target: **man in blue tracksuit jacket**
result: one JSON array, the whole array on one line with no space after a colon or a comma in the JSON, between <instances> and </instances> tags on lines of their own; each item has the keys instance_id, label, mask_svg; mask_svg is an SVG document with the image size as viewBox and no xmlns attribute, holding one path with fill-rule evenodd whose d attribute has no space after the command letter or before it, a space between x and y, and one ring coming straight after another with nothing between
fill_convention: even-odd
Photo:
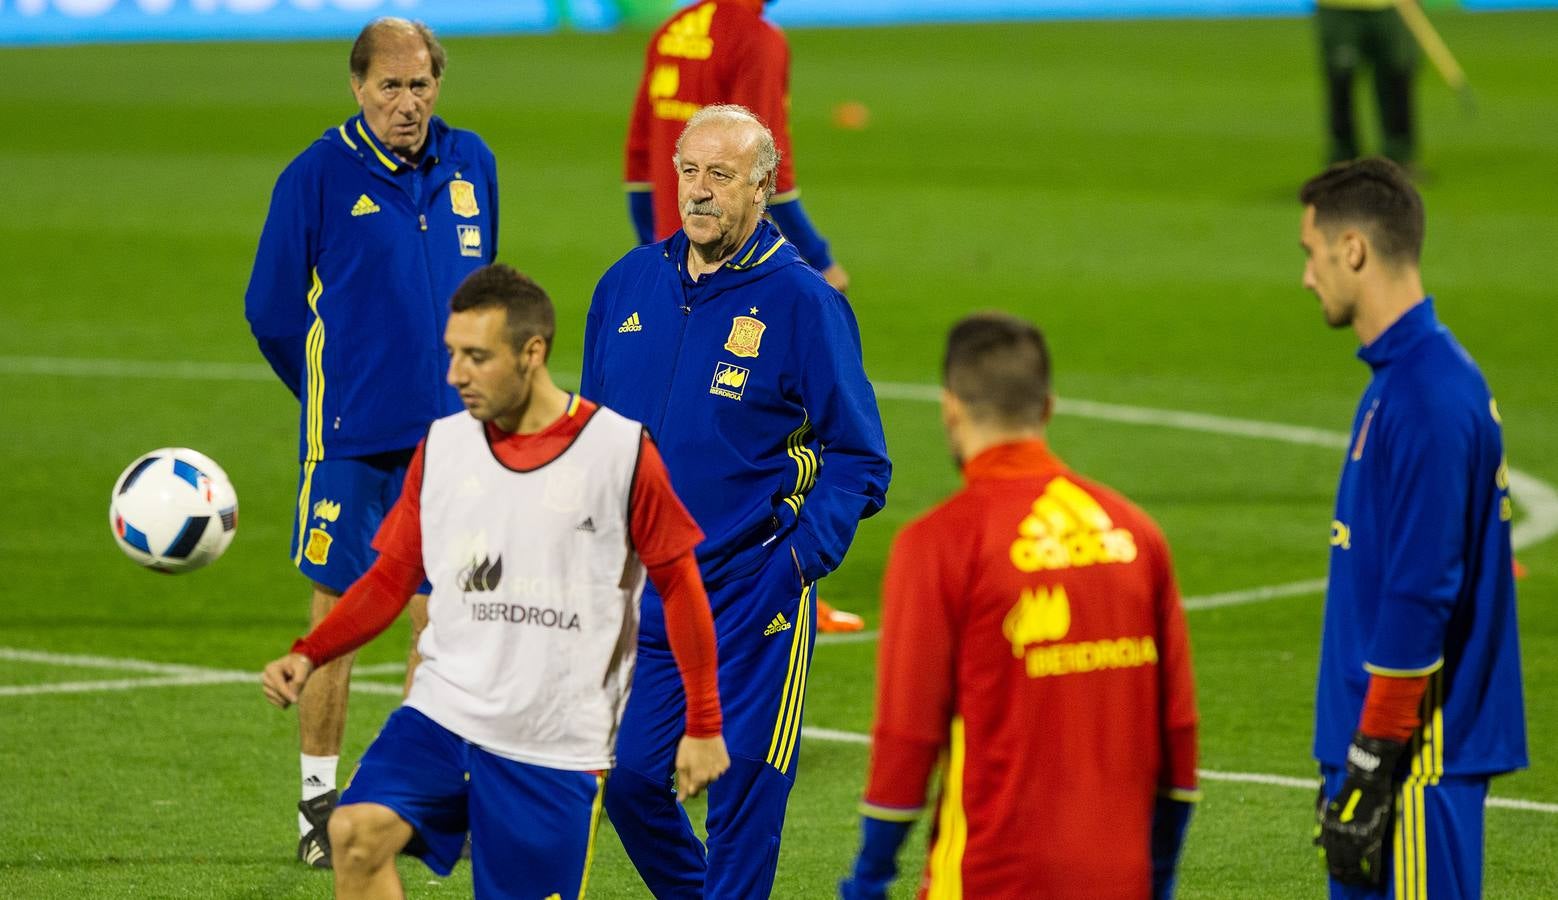
<instances>
[{"instance_id":1,"label":"man in blue tracksuit jacket","mask_svg":"<svg viewBox=\"0 0 1558 900\"><path fill-rule=\"evenodd\" d=\"M882 508L891 471L873 389L863 370L859 332L849 305L762 216L778 160L771 133L742 106L710 106L690 119L676 150L684 228L665 241L636 248L606 272L596 290L587 321L581 394L647 424L670 471L673 485L707 537L696 551L715 617L726 737L732 767L710 787L706 855L676 799L671 778L684 701L657 597L651 588L643 596L637 672L618 740L618 764L607 784L606 811L640 873L656 897L756 898L771 891L787 797L796 773L805 683L815 635L813 584L840 564L860 520Z\"/></svg>"},{"instance_id":2,"label":"man in blue tracksuit jacket","mask_svg":"<svg viewBox=\"0 0 1558 900\"><path fill-rule=\"evenodd\" d=\"M1421 198L1400 167L1382 158L1335 164L1303 186L1301 241L1307 255L1304 278L1332 327L1352 327L1372 376L1355 415L1336 498L1316 700L1314 752L1324 777L1315 836L1328 865L1332 900L1481 897L1485 805L1491 777L1528 765L1511 542L1512 505L1498 408L1476 363L1437 317L1433 300L1424 294L1419 265L1425 220Z\"/></svg>"},{"instance_id":3,"label":"man in blue tracksuit jacket","mask_svg":"<svg viewBox=\"0 0 1558 900\"><path fill-rule=\"evenodd\" d=\"M370 542L399 493L410 454L433 420L463 408L445 379L449 361L442 339L452 294L468 273L493 261L497 242L498 196L494 155L476 134L451 128L433 114L446 55L425 24L382 18L365 27L350 52L351 83L362 112L326 131L283 171L275 187L246 296L245 313L264 356L301 405L299 493L293 517L292 561L313 582L312 621L316 626L347 587L365 572L375 556ZM322 868L330 865L327 833L321 824L334 800L335 777L344 726L350 655L317 672L300 704L303 800L312 807L299 816L299 859ZM426 620L426 592L411 604L414 631Z\"/></svg>"}]
</instances>

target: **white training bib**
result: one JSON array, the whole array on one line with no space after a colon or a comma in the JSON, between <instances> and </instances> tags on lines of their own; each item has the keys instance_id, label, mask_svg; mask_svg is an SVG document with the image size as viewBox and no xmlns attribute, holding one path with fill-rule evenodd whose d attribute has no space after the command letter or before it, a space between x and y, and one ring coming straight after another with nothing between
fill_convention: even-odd
<instances>
[{"instance_id":1,"label":"white training bib","mask_svg":"<svg viewBox=\"0 0 1558 900\"><path fill-rule=\"evenodd\" d=\"M422 658L406 703L481 748L517 761L566 770L600 770L613 766L616 733L631 682L645 573L629 535L630 500L643 427L601 406L567 449L547 464L528 472L509 469L494 456L482 423L463 411L433 423L424 448L421 511L423 562L430 583L429 622L417 645Z\"/></svg>"}]
</instances>

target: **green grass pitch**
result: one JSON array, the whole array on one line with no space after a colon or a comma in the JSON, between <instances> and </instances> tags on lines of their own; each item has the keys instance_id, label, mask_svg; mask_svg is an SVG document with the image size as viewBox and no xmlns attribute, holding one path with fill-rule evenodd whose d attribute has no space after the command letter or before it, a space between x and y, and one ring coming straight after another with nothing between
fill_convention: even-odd
<instances>
[{"instance_id":1,"label":"green grass pitch","mask_svg":"<svg viewBox=\"0 0 1558 900\"><path fill-rule=\"evenodd\" d=\"M323 43L0 49L0 83L8 84L0 276L0 726L0 895L21 898L308 898L329 896L329 877L294 864L295 719L264 705L252 674L305 627L305 585L285 559L295 478L296 405L265 372L242 319L242 295L273 178L304 144L351 112L343 41ZM1349 333L1329 332L1300 282L1296 185L1319 165L1322 112L1310 22L1256 21L1066 23L794 33L794 132L809 209L846 266L897 469L887 510L863 525L851 556L822 594L874 621L884 552L893 530L955 486L933 406L899 385L932 385L945 327L972 309L1000 306L1037 319L1050 335L1062 398L1343 430L1367 377ZM1558 93L1550 71L1558 14L1444 15L1437 18L1480 94L1475 119L1425 70L1419 84L1429 229L1424 272L1442 315L1481 363L1503 408L1511 464L1545 483L1558 483L1558 377L1554 377L1558 220L1552 208ZM555 369L576 372L584 311L594 280L630 243L620 180L621 141L644 38L628 35L453 39L440 113L488 138L503 166L501 257L535 274L561 306ZM1187 598L1321 577L1338 449L1083 416L1075 405L1053 423L1052 444L1076 467L1133 495L1168 531ZM1313 593L1191 612L1206 770L1305 779L1315 771L1307 751L1321 599ZM1495 783L1493 794L1547 805L1488 811L1487 895L1550 897L1558 849L1558 540L1520 551L1522 636L1533 768ZM185 578L157 578L123 560L105 530L107 493L122 465L161 445L193 445L228 468L244 504L238 539L217 566ZM1181 897L1321 897L1323 880L1309 841L1311 791L1292 785L1210 778L1182 860ZM862 743L808 736L775 896L826 897L850 860L867 751ZM808 727L858 733L870 727L873 643L820 646L809 684ZM367 688L353 697L347 766L392 707L403 624L361 653ZM602 830L590 887L595 898L645 896L609 828ZM465 872L441 883L409 862L402 867L412 897L468 896ZM836 130L829 111L847 100L870 108L868 129ZM152 678L120 689L41 691L35 686ZM108 669L60 656L144 660L163 666Z\"/></svg>"}]
</instances>

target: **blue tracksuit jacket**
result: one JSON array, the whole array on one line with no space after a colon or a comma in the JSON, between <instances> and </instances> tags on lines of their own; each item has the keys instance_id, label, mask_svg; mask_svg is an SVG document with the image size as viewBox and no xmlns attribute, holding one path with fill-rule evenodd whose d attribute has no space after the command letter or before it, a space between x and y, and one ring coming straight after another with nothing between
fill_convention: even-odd
<instances>
[{"instance_id":1,"label":"blue tracksuit jacket","mask_svg":"<svg viewBox=\"0 0 1558 900\"><path fill-rule=\"evenodd\" d=\"M468 273L496 258L498 208L496 165L492 152L476 134L451 128L436 116L430 121L428 145L420 165L403 163L374 138L360 114L327 131L287 166L275 186L246 296L245 313L264 356L301 403L300 458L304 460L359 456L415 447L431 421L462 409L457 394L444 383L448 357L442 340L452 294Z\"/></svg>"},{"instance_id":2,"label":"blue tracksuit jacket","mask_svg":"<svg viewBox=\"0 0 1558 900\"><path fill-rule=\"evenodd\" d=\"M772 225L765 221L726 266L694 283L686 271L687 239L684 233L633 250L607 271L596 287L586 325L581 394L646 424L657 442L677 492L707 537L696 552L718 614L721 600L711 594L721 583L754 570L765 558L764 548L785 537L793 543L804 578L812 582L839 566L860 520L882 509L891 471L874 391L864 372L858 327L846 300L810 268Z\"/></svg>"},{"instance_id":3,"label":"blue tracksuit jacket","mask_svg":"<svg viewBox=\"0 0 1558 900\"><path fill-rule=\"evenodd\" d=\"M1315 757L1323 764L1340 768L1359 722L1370 672L1400 676L1431 675L1419 736L1413 747L1413 772L1425 776L1486 776L1526 766L1527 755L1512 563L1509 485L1497 407L1477 366L1436 317L1431 298L1415 306L1358 354L1374 372L1358 409L1342 471L1333 524L1316 709Z\"/></svg>"}]
</instances>

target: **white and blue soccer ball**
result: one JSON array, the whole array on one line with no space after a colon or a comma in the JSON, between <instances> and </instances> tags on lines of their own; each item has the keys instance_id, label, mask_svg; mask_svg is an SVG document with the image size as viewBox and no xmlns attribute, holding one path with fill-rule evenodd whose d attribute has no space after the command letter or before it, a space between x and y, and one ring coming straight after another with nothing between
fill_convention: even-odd
<instances>
[{"instance_id":1,"label":"white and blue soccer ball","mask_svg":"<svg viewBox=\"0 0 1558 900\"><path fill-rule=\"evenodd\" d=\"M163 448L141 456L126 468L114 486L109 509L110 524L117 546L136 563L160 572L177 574L201 568L218 559L232 541L237 523L238 504L234 487L221 467L204 454L185 448Z\"/></svg>"}]
</instances>

